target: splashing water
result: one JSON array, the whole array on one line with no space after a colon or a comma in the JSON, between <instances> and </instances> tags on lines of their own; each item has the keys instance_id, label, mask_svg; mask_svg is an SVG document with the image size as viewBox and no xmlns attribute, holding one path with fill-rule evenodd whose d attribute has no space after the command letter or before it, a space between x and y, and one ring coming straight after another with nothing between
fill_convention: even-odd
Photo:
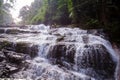
<instances>
[{"instance_id":1,"label":"splashing water","mask_svg":"<svg viewBox=\"0 0 120 80\"><path fill-rule=\"evenodd\" d=\"M98 35L90 34L87 30L83 30L78 28L50 28L50 26L46 26L42 24L40 25L27 25L27 27L23 29L21 28L9 29L8 27L7 29L1 28L2 31L2 29L4 30L6 34L1 34L0 36L4 36L3 40L6 39L12 41L10 42L14 41L14 45L16 43L23 42L28 44L37 45L38 51L36 57L35 57L31 60L27 60L27 63L29 63L29 65L26 70L22 70L12 75L12 77L17 78L23 79L25 78L28 80L76 80L97 80L112 79L114 80L114 74L116 66L117 58L116 54L111 45L110 42L104 39Z\"/></svg>"}]
</instances>

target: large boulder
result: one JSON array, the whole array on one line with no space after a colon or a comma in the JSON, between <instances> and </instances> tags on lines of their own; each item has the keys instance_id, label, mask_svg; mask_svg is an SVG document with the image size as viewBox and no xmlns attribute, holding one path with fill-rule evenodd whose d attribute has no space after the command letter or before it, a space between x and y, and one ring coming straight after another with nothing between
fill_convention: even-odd
<instances>
[{"instance_id":1,"label":"large boulder","mask_svg":"<svg viewBox=\"0 0 120 80\"><path fill-rule=\"evenodd\" d=\"M34 58L36 55L37 57L38 51L38 47L39 46L28 43L23 42L20 42L16 43L15 47L15 51L19 53L29 54L30 56Z\"/></svg>"}]
</instances>

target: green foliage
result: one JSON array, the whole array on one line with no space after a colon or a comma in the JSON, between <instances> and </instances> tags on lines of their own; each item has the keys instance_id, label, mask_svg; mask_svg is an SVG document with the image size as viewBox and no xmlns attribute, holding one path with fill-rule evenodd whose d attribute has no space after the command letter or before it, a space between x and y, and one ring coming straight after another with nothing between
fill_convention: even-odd
<instances>
[{"instance_id":1,"label":"green foliage","mask_svg":"<svg viewBox=\"0 0 120 80\"><path fill-rule=\"evenodd\" d=\"M68 5L66 0L49 0L51 1L47 0L40 0L42 1L38 4L38 0L35 0L35 1L31 6L29 11L25 11L28 13L25 13L29 16L28 17L24 17L24 15L22 14L23 10L21 13L22 15L19 15L23 18L26 18L22 20L24 21L22 22L27 21L27 23L34 24L41 23L52 24L56 23L59 24L63 24L68 23L66 24L70 23L70 21L68 9ZM34 5L37 5L39 6L36 6L34 9ZM63 18L64 20L64 21L62 20Z\"/></svg>"},{"instance_id":2,"label":"green foliage","mask_svg":"<svg viewBox=\"0 0 120 80\"><path fill-rule=\"evenodd\" d=\"M92 28L90 29L100 28L100 26L99 28L100 24L98 20L96 19L89 19L88 22L87 20L85 25L87 29L88 27L89 29Z\"/></svg>"},{"instance_id":3,"label":"green foliage","mask_svg":"<svg viewBox=\"0 0 120 80\"><path fill-rule=\"evenodd\" d=\"M73 5L72 0L67 0L68 2L67 3L68 7L69 15L70 18L74 19L74 9Z\"/></svg>"},{"instance_id":4,"label":"green foliage","mask_svg":"<svg viewBox=\"0 0 120 80\"><path fill-rule=\"evenodd\" d=\"M27 24L36 24L44 21L45 16L48 5L48 0L43 0L45 1L41 0L35 0L27 10L25 8L26 6L25 6L20 10L20 14L19 17L21 17L23 21L22 22L22 23ZM28 7L29 6L27 6L27 7Z\"/></svg>"},{"instance_id":5,"label":"green foliage","mask_svg":"<svg viewBox=\"0 0 120 80\"><path fill-rule=\"evenodd\" d=\"M45 0L43 4L41 5L45 5L40 8L39 9L37 14L31 19L30 23L33 24L40 22L44 22L45 18L46 11L48 6L47 0Z\"/></svg>"},{"instance_id":6,"label":"green foliage","mask_svg":"<svg viewBox=\"0 0 120 80\"><path fill-rule=\"evenodd\" d=\"M119 34L120 28L118 28L120 24L120 8L119 3L120 5L120 0L35 0L31 6L30 5L30 10L26 13L28 17L24 17L26 18L22 21L27 21L27 23L36 24L42 23L54 25L54 24L61 25L67 25L72 24L80 26L83 26L84 30L86 28L103 28L107 30L111 36L113 36L112 34L116 35L115 37L116 39L120 37Z\"/></svg>"},{"instance_id":7,"label":"green foliage","mask_svg":"<svg viewBox=\"0 0 120 80\"><path fill-rule=\"evenodd\" d=\"M13 21L11 16L10 13L9 9L13 7L12 6L10 3L6 2L5 1L5 0L0 0L0 24L6 24ZM8 1L12 3L15 1L13 0L6 0Z\"/></svg>"}]
</instances>

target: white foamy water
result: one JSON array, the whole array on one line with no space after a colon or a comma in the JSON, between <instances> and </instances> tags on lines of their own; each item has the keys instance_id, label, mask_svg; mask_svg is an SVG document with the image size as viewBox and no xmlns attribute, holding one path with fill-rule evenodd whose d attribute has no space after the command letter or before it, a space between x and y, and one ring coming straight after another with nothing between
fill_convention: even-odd
<instances>
[{"instance_id":1,"label":"white foamy water","mask_svg":"<svg viewBox=\"0 0 120 80\"><path fill-rule=\"evenodd\" d=\"M1 34L3 40L6 39L9 41L14 42L14 44L21 42L27 43L30 44L38 45L38 53L36 57L31 60L27 61L30 64L27 69L21 71L12 75L14 76L12 77L24 79L25 78L28 80L32 79L33 80L80 80L91 80L107 79L112 77L105 77L106 75L110 75L110 74L106 72L110 70L108 70L103 67L109 68L109 64L111 65L112 64L118 61L116 60L118 59L115 52L110 43L110 42L102 38L101 36L97 35L90 34L86 33L89 31L85 30L82 30L78 28L50 28L50 26L46 26L43 24L39 25L27 25L27 27L23 29L24 28L16 28L12 29L7 28L7 29L1 28L1 30L3 29L5 33ZM111 68L110 66L111 72L113 68L114 70L114 64ZM114 75L115 74L111 75L114 76ZM105 60L106 57L106 62ZM107 65L108 63L108 66L105 65ZM96 72L98 71L99 73ZM109 61L110 59L110 63Z\"/></svg>"}]
</instances>

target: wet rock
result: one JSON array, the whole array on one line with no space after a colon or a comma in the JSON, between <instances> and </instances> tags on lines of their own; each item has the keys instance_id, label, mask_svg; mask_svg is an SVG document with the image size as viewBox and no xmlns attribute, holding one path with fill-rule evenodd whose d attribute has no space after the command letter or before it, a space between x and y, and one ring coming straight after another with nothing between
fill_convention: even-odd
<instances>
[{"instance_id":1,"label":"wet rock","mask_svg":"<svg viewBox=\"0 0 120 80\"><path fill-rule=\"evenodd\" d=\"M26 59L28 55L26 55L22 53L18 53L11 51L6 50L2 50L4 54L7 58L7 60L13 63L20 64L24 59L25 61L25 57Z\"/></svg>"},{"instance_id":2,"label":"wet rock","mask_svg":"<svg viewBox=\"0 0 120 80\"><path fill-rule=\"evenodd\" d=\"M51 62L56 65L56 64L64 67L71 70L72 69L74 70L74 66L76 66L76 69L75 69L77 72L81 72L87 75L94 77L98 79L102 78L103 79L107 78L111 76L113 79L114 71L115 73L116 64L112 58L112 57L106 48L101 44L84 45L84 47L82 47L78 48L78 50L76 53L76 47L75 45L65 44L54 44L56 45L52 45L48 54L48 58L50 61Z\"/></svg>"},{"instance_id":3,"label":"wet rock","mask_svg":"<svg viewBox=\"0 0 120 80\"><path fill-rule=\"evenodd\" d=\"M89 41L89 39L88 35L84 35L85 36L82 36L83 41L86 45Z\"/></svg>"},{"instance_id":4,"label":"wet rock","mask_svg":"<svg viewBox=\"0 0 120 80\"><path fill-rule=\"evenodd\" d=\"M38 50L38 45L34 45L31 47L31 51L30 56L33 58L37 56L39 49Z\"/></svg>"},{"instance_id":5,"label":"wet rock","mask_svg":"<svg viewBox=\"0 0 120 80\"><path fill-rule=\"evenodd\" d=\"M67 45L61 44L57 44L52 46L51 46L50 50L48 54L48 59L53 60L51 61L55 63L56 60L56 64L60 64L60 65L68 67L66 66L68 66L67 61L69 64L70 65L74 63L75 47L74 45ZM66 63L66 64L65 65L65 63Z\"/></svg>"},{"instance_id":6,"label":"wet rock","mask_svg":"<svg viewBox=\"0 0 120 80\"><path fill-rule=\"evenodd\" d=\"M88 34L99 35L97 36L102 35L104 36L105 34L103 30L104 29L96 29L98 30L94 29L90 29L92 30L88 30L87 32Z\"/></svg>"},{"instance_id":7,"label":"wet rock","mask_svg":"<svg viewBox=\"0 0 120 80\"><path fill-rule=\"evenodd\" d=\"M4 50L0 51L0 78L10 78L11 74L13 74L19 71L19 70L27 68L28 65L26 61L27 60L31 59L29 55L21 53L17 53L13 51L10 51L3 49Z\"/></svg>"},{"instance_id":8,"label":"wet rock","mask_svg":"<svg viewBox=\"0 0 120 80\"><path fill-rule=\"evenodd\" d=\"M19 33L19 30L15 29L7 29L5 33L10 34L15 34Z\"/></svg>"},{"instance_id":9,"label":"wet rock","mask_svg":"<svg viewBox=\"0 0 120 80\"><path fill-rule=\"evenodd\" d=\"M104 30L102 29L92 29L87 31L88 34L92 34L98 36L99 36L105 39L109 39L107 35L106 35Z\"/></svg>"},{"instance_id":10,"label":"wet rock","mask_svg":"<svg viewBox=\"0 0 120 80\"><path fill-rule=\"evenodd\" d=\"M2 62L5 58L5 56L3 52L1 50L0 53L0 62Z\"/></svg>"},{"instance_id":11,"label":"wet rock","mask_svg":"<svg viewBox=\"0 0 120 80\"><path fill-rule=\"evenodd\" d=\"M15 47L13 42L12 42L5 40L4 41L0 41L0 50L5 49L12 50L16 49L13 47Z\"/></svg>"},{"instance_id":12,"label":"wet rock","mask_svg":"<svg viewBox=\"0 0 120 80\"><path fill-rule=\"evenodd\" d=\"M5 64L5 68L10 71L9 72L10 75L17 72L21 69L19 65L11 63L6 62ZM24 67L24 66L23 65L23 67Z\"/></svg>"},{"instance_id":13,"label":"wet rock","mask_svg":"<svg viewBox=\"0 0 120 80\"><path fill-rule=\"evenodd\" d=\"M92 70L87 70L91 72L90 74L88 73L90 72L86 72L88 75L91 75L91 73L95 71L96 73L99 72L98 74L101 74L105 76L103 77L108 77L112 75L114 75L114 71L115 71L116 64L113 60L110 54L104 46L100 44L96 44L92 45L89 45L83 49L82 54L80 50L79 52L81 53L77 53L76 61L77 59L76 64L78 67L78 71L82 70L80 69L84 69L86 70L87 68L91 68L95 70L90 71Z\"/></svg>"},{"instance_id":14,"label":"wet rock","mask_svg":"<svg viewBox=\"0 0 120 80\"><path fill-rule=\"evenodd\" d=\"M59 36L61 36L61 34L60 34L56 32L57 33L52 33L52 35Z\"/></svg>"},{"instance_id":15,"label":"wet rock","mask_svg":"<svg viewBox=\"0 0 120 80\"><path fill-rule=\"evenodd\" d=\"M64 36L59 36L61 37L58 37L56 41L59 42L59 41L63 41L64 40Z\"/></svg>"},{"instance_id":16,"label":"wet rock","mask_svg":"<svg viewBox=\"0 0 120 80\"><path fill-rule=\"evenodd\" d=\"M15 50L16 52L20 53L29 54L32 58L36 56L38 52L38 46L37 45L33 45L29 43L19 42L21 43L16 43Z\"/></svg>"},{"instance_id":17,"label":"wet rock","mask_svg":"<svg viewBox=\"0 0 120 80\"><path fill-rule=\"evenodd\" d=\"M12 72L18 70L18 68L13 66L7 65L6 68L7 68Z\"/></svg>"},{"instance_id":18,"label":"wet rock","mask_svg":"<svg viewBox=\"0 0 120 80\"><path fill-rule=\"evenodd\" d=\"M4 29L0 29L0 33L4 33Z\"/></svg>"},{"instance_id":19,"label":"wet rock","mask_svg":"<svg viewBox=\"0 0 120 80\"><path fill-rule=\"evenodd\" d=\"M0 34L0 38L4 38L6 37L2 34Z\"/></svg>"},{"instance_id":20,"label":"wet rock","mask_svg":"<svg viewBox=\"0 0 120 80\"><path fill-rule=\"evenodd\" d=\"M0 78L9 78L9 77L10 73L9 75L9 70L6 68L4 64L0 64Z\"/></svg>"},{"instance_id":21,"label":"wet rock","mask_svg":"<svg viewBox=\"0 0 120 80\"><path fill-rule=\"evenodd\" d=\"M20 70L20 66L19 68L18 65L7 62L1 62L0 65L0 78L10 78L10 75L19 71Z\"/></svg>"}]
</instances>

